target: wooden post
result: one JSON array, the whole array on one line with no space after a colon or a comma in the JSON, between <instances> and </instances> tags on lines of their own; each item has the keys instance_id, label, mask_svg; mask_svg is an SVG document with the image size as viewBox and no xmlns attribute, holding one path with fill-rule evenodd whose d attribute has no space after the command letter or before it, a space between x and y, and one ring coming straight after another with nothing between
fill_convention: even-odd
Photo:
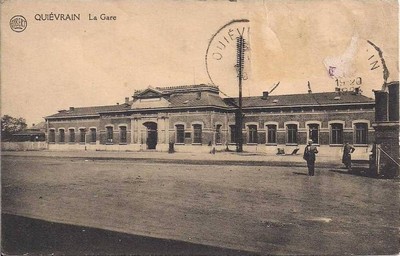
<instances>
[{"instance_id":1,"label":"wooden post","mask_svg":"<svg viewBox=\"0 0 400 256\"><path fill-rule=\"evenodd\" d=\"M236 65L238 70L239 100L239 107L235 114L236 114L236 122L237 144L237 152L243 152L243 136L242 129L243 123L242 102L242 83L243 75L244 57L245 39L241 36L240 35L237 39L237 65Z\"/></svg>"}]
</instances>

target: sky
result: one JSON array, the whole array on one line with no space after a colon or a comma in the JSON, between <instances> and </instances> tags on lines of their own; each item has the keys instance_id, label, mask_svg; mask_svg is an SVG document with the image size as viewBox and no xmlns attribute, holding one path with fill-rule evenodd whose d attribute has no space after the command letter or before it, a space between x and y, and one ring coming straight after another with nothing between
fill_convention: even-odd
<instances>
[{"instance_id":1,"label":"sky","mask_svg":"<svg viewBox=\"0 0 400 256\"><path fill-rule=\"evenodd\" d=\"M388 81L398 81L399 69L399 26L397 1L332 1L328 0L268 1L163 1L125 0L55 1L44 0L26 1L8 0L1 3L1 114L26 118L28 124L42 122L44 117L73 106L78 107L116 104L133 95L134 91L149 87L187 85L204 83L217 85L224 94L233 97L238 95L238 82L236 70L236 37L241 30L247 44L244 65L243 96L256 96L268 91L279 82L279 86L272 92L276 95L306 93L308 81L313 92L333 91L338 84L345 91L359 85L366 96L373 97L373 90L381 90L383 83L383 65L377 51L368 41L379 47L390 74ZM14 15L23 15L27 21L26 30L17 33L10 29L10 21ZM81 20L39 20L47 14L79 14ZM100 20L100 14L115 16L117 20Z\"/></svg>"}]
</instances>

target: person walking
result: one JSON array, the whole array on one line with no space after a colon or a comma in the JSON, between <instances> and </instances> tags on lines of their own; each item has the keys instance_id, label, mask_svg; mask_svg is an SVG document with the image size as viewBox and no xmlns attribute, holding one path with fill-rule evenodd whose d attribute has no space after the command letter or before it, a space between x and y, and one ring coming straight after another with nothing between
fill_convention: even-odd
<instances>
[{"instance_id":1,"label":"person walking","mask_svg":"<svg viewBox=\"0 0 400 256\"><path fill-rule=\"evenodd\" d=\"M356 149L352 146L347 142L346 142L343 148L343 151L342 162L346 167L350 172L351 170L351 152L352 154L355 150Z\"/></svg>"},{"instance_id":2,"label":"person walking","mask_svg":"<svg viewBox=\"0 0 400 256\"><path fill-rule=\"evenodd\" d=\"M308 139L308 144L305 148L303 156L303 159L307 161L308 172L309 176L314 176L314 167L316 158L316 154L318 153L317 147L312 145L313 140L312 142L311 138L309 141Z\"/></svg>"}]
</instances>

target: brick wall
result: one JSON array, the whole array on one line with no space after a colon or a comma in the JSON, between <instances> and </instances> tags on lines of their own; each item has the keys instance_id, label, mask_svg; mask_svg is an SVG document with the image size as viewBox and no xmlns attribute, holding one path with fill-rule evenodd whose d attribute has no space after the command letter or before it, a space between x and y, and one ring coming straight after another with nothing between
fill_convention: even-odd
<instances>
[{"instance_id":1,"label":"brick wall","mask_svg":"<svg viewBox=\"0 0 400 256\"><path fill-rule=\"evenodd\" d=\"M265 145L267 133L265 123L277 123L277 145L285 145L287 141L286 126L287 122L298 123L297 139L298 145L306 145L308 137L308 124L313 122L319 124L319 144L324 145L330 145L330 122L337 121L344 124L343 131L343 142L347 141L354 145L354 122L360 121L369 123L368 138L368 145L374 141L374 131L371 126L374 119L374 114L373 105L368 109L353 108L355 106L346 108L335 108L315 110L291 112L293 111L283 111L245 112L245 116L243 120L243 136L245 145L249 140L248 125L257 125L257 140L259 145ZM168 141L162 143L175 142L175 124L183 124L185 127L185 135L184 144L192 144L193 140L193 124L202 124L202 145L215 144L215 128L217 124L221 125L220 145L225 145L231 143L230 132L229 125L235 124L235 115L232 113L226 113L215 111L181 111L183 112L166 113L162 116L168 119L167 136ZM127 145L132 143L131 137L132 132L131 127L132 116L123 116L103 115L99 118L85 119L72 119L68 121L49 121L49 128L54 128L56 132L56 143L59 143L59 128L65 128L65 143L69 144L69 128L75 128L75 139L74 143L80 143L80 135L79 128L86 128L86 141L90 141L90 132L89 128L94 127L97 129L97 144L105 145L111 143L107 141L107 126L113 126L113 139L112 144L120 144L120 132L119 128L122 124L127 127ZM157 122L159 114L153 113L150 115L137 115L142 121L147 119L152 121ZM144 133L146 128L140 127ZM146 143L142 141L135 144Z\"/></svg>"},{"instance_id":2,"label":"brick wall","mask_svg":"<svg viewBox=\"0 0 400 256\"><path fill-rule=\"evenodd\" d=\"M400 162L399 153L399 122L388 122L386 123L379 123L374 125L375 131L376 143L380 145L381 149L387 153L392 159L389 158L386 154L382 153L379 155L381 156L380 163L381 167L381 171L384 175L386 174L390 177L394 177L399 176L399 168L393 160Z\"/></svg>"},{"instance_id":3,"label":"brick wall","mask_svg":"<svg viewBox=\"0 0 400 256\"><path fill-rule=\"evenodd\" d=\"M106 144L115 144L117 145L121 143L120 136L120 128L121 126L125 126L127 131L126 138L126 144L130 144L131 142L131 121L130 117L120 117L106 116L102 116L99 121L99 143L103 145ZM112 127L113 129L113 136L112 141L108 141L107 138L107 127Z\"/></svg>"},{"instance_id":4,"label":"brick wall","mask_svg":"<svg viewBox=\"0 0 400 256\"><path fill-rule=\"evenodd\" d=\"M65 134L65 143L68 144L80 143L80 129L85 129L86 133L85 140L86 138L86 142L90 141L90 128L93 127L97 129L98 131L99 124L99 120L98 118L96 119L74 119L58 121L49 121L49 130L54 130L55 132L55 143L60 143L60 134L59 130L64 128ZM70 142L69 129L71 129L72 127L75 131L75 138L74 142ZM49 133L49 131L48 130L46 135L48 140ZM98 133L97 131L97 135L98 137Z\"/></svg>"}]
</instances>

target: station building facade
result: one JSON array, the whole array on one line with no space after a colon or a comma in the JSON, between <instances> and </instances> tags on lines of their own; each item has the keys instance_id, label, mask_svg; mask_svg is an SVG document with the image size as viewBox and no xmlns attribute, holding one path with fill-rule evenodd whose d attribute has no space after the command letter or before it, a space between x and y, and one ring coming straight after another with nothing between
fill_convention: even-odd
<instances>
[{"instance_id":1,"label":"station building facade","mask_svg":"<svg viewBox=\"0 0 400 256\"><path fill-rule=\"evenodd\" d=\"M182 152L206 152L213 148L217 150L236 150L236 135L235 114L237 110L238 98L220 98L219 87L201 84L195 85L168 87L151 87L135 92L132 98L125 98L125 103L107 106L81 107L71 107L67 110L61 110L57 113L46 117L47 131L46 136L51 150L109 150L132 151L168 151L169 144L173 142L175 151ZM242 105L243 113L243 149L248 152L289 153L306 145L308 139L312 139L314 144L318 145L322 154L340 155L344 143L348 142L359 148L358 152L369 152L370 146L374 140L374 130L372 126L375 116L375 101L357 90L353 92L332 92L283 95L270 95L266 92L259 96L243 97Z\"/></svg>"}]
</instances>

